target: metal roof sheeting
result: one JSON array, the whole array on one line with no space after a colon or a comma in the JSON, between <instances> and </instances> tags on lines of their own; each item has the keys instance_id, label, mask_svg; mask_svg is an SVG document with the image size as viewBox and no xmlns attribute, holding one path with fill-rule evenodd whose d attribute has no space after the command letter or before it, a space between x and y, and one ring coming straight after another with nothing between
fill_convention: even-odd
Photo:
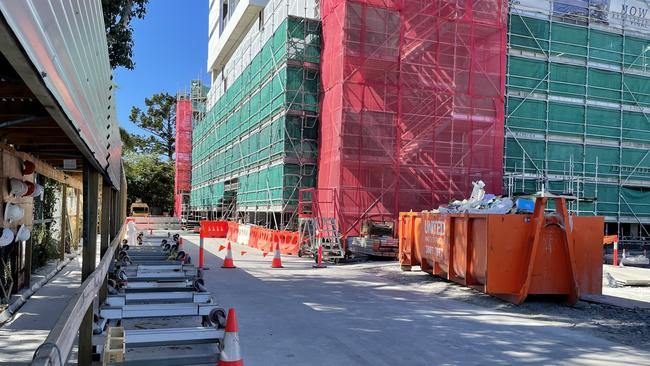
<instances>
[{"instance_id":1,"label":"metal roof sheeting","mask_svg":"<svg viewBox=\"0 0 650 366\"><path fill-rule=\"evenodd\" d=\"M37 71L41 74L43 81L93 156L95 166L101 167L116 188L120 186L120 172L121 144L111 77L112 70L109 61L106 36L101 4L101 0L0 0L0 11ZM79 146L81 151L85 147Z\"/></svg>"}]
</instances>

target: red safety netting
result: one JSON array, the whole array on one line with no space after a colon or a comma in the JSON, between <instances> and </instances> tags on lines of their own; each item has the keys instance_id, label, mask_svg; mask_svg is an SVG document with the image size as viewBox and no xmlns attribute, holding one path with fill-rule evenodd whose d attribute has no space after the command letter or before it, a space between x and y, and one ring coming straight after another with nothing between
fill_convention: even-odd
<instances>
[{"instance_id":1,"label":"red safety netting","mask_svg":"<svg viewBox=\"0 0 650 366\"><path fill-rule=\"evenodd\" d=\"M339 229L345 236L357 235L364 219L395 221L399 211L431 209L454 198L464 198L470 194L472 181L482 179L490 193L501 193L504 126L504 109L507 0L371 0L365 1L327 0L321 2L323 45L321 60L322 86L318 188L336 190L338 213L320 213L337 217Z\"/></svg>"},{"instance_id":2,"label":"red safety netting","mask_svg":"<svg viewBox=\"0 0 650 366\"><path fill-rule=\"evenodd\" d=\"M174 203L174 213L176 217L180 217L183 203L183 198L188 199L188 194L190 190L191 170L192 132L192 105L190 99L178 99L176 107L176 138L175 153L176 157L175 164L175 180Z\"/></svg>"}]
</instances>

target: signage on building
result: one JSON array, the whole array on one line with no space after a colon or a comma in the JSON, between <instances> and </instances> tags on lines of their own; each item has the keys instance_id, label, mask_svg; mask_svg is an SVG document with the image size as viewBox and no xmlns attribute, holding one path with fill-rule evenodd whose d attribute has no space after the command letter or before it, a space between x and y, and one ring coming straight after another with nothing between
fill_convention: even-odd
<instances>
[{"instance_id":1,"label":"signage on building","mask_svg":"<svg viewBox=\"0 0 650 366\"><path fill-rule=\"evenodd\" d=\"M560 0L556 1L548 0L510 0L510 7L514 13L538 13L544 15L552 15L557 20L573 24L596 24L608 26L613 28L645 33L650 33L650 0Z\"/></svg>"},{"instance_id":2,"label":"signage on building","mask_svg":"<svg viewBox=\"0 0 650 366\"><path fill-rule=\"evenodd\" d=\"M63 169L77 169L77 160L75 159L64 159L63 162Z\"/></svg>"}]
</instances>

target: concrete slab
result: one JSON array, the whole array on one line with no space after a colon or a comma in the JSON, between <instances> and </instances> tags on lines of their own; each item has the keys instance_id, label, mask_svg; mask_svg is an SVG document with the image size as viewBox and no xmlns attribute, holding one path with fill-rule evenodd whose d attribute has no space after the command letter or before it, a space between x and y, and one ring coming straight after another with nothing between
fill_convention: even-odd
<instances>
[{"instance_id":1,"label":"concrete slab","mask_svg":"<svg viewBox=\"0 0 650 366\"><path fill-rule=\"evenodd\" d=\"M614 278L615 281L625 286L650 286L650 269L634 267L624 267L620 266L604 265L603 270Z\"/></svg>"},{"instance_id":2,"label":"concrete slab","mask_svg":"<svg viewBox=\"0 0 650 366\"><path fill-rule=\"evenodd\" d=\"M0 328L0 365L26 365L30 363L34 352L39 345L43 343L52 328L73 294L81 283L81 265L80 260L74 259L45 285L40 289L22 306L14 317Z\"/></svg>"},{"instance_id":3,"label":"concrete slab","mask_svg":"<svg viewBox=\"0 0 650 366\"><path fill-rule=\"evenodd\" d=\"M542 365L609 365L614 364L645 365L650 357L648 352L599 338L583 330L573 330L532 316L482 307L425 293L416 292L402 284L346 266L332 266L322 269L313 269L311 259L283 257L284 269L270 269L270 258L251 248L234 244L233 251L236 269L220 269L225 251L218 252L218 247L226 240L210 239L206 241L206 265L212 269L204 272L206 285L224 307L234 307L237 312L241 350L246 365L433 365L535 364ZM198 235L185 235L185 250L197 259ZM242 256L241 250L249 252Z\"/></svg>"}]
</instances>

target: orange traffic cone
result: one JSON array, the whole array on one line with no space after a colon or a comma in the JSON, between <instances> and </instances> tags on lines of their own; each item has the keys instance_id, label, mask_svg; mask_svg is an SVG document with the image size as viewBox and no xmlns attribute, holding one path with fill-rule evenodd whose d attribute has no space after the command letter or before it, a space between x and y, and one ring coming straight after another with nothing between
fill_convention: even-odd
<instances>
[{"instance_id":1,"label":"orange traffic cone","mask_svg":"<svg viewBox=\"0 0 650 366\"><path fill-rule=\"evenodd\" d=\"M225 258L224 259L223 263L222 268L236 268L233 261L232 250L230 242L228 242L227 249L227 253Z\"/></svg>"},{"instance_id":2,"label":"orange traffic cone","mask_svg":"<svg viewBox=\"0 0 650 366\"><path fill-rule=\"evenodd\" d=\"M220 355L218 366L243 366L243 361L240 350L239 343L238 330L235 312L234 308L229 308L223 342L223 348Z\"/></svg>"},{"instance_id":3,"label":"orange traffic cone","mask_svg":"<svg viewBox=\"0 0 650 366\"><path fill-rule=\"evenodd\" d=\"M274 256L272 262L271 268L283 268L281 261L281 255L280 251L279 244L277 244L274 252Z\"/></svg>"}]
</instances>

